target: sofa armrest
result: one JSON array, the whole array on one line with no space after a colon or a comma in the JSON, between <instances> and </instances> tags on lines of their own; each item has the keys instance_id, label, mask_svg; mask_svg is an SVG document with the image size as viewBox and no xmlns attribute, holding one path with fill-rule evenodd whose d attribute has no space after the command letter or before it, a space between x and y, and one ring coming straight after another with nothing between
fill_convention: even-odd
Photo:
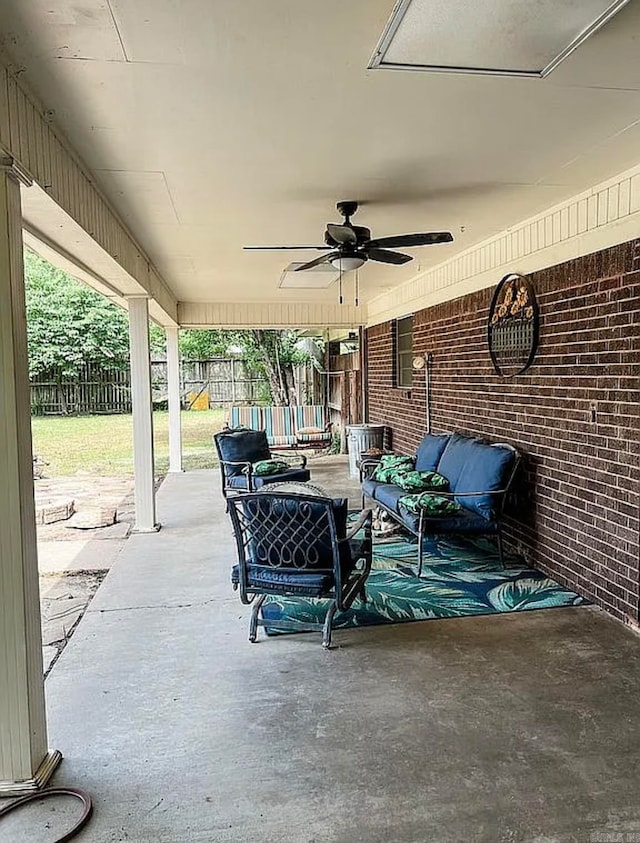
<instances>
[{"instance_id":1,"label":"sofa armrest","mask_svg":"<svg viewBox=\"0 0 640 843\"><path fill-rule=\"evenodd\" d=\"M360 482L371 477L375 470L375 469L379 464L379 460L368 459L361 459L360 462L359 474L359 478Z\"/></svg>"}]
</instances>

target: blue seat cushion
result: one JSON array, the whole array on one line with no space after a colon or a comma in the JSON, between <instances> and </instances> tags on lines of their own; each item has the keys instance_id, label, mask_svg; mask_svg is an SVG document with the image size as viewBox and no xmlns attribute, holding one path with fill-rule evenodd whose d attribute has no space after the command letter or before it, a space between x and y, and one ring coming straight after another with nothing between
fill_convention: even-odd
<instances>
[{"instance_id":1,"label":"blue seat cushion","mask_svg":"<svg viewBox=\"0 0 640 843\"><path fill-rule=\"evenodd\" d=\"M423 535L428 536L433 535L457 533L462 534L496 534L498 530L497 522L488 520L482 516L469 510L463 509L454 515L442 517L428 517L423 520ZM403 509L402 522L417 536L419 524L419 516L414 515Z\"/></svg>"},{"instance_id":2,"label":"blue seat cushion","mask_svg":"<svg viewBox=\"0 0 640 843\"><path fill-rule=\"evenodd\" d=\"M384 484L371 478L368 478L362 481L362 492L364 496L374 499L375 491L378 487Z\"/></svg>"},{"instance_id":3,"label":"blue seat cushion","mask_svg":"<svg viewBox=\"0 0 640 843\"><path fill-rule=\"evenodd\" d=\"M332 573L312 573L252 564L250 563L247 568L248 574L248 583L250 587L277 593L289 592L293 594L315 597L319 597L330 593L333 587L334 578ZM239 580L239 565L234 565L232 569L232 583L237 584Z\"/></svg>"},{"instance_id":4,"label":"blue seat cushion","mask_svg":"<svg viewBox=\"0 0 640 843\"><path fill-rule=\"evenodd\" d=\"M262 476L253 476L252 480L255 489L259 489L265 485L280 482L287 482L291 481L302 482L308 482L310 479L310 473L309 469L293 468L280 473ZM248 480L247 476L242 474L227 477L227 486L233 489L244 490L248 489Z\"/></svg>"},{"instance_id":5,"label":"blue seat cushion","mask_svg":"<svg viewBox=\"0 0 640 843\"><path fill-rule=\"evenodd\" d=\"M215 439L221 460L232 462L248 462L253 463L265 460L269 460L271 456L265 431L241 430L235 430L218 434ZM224 470L227 478L241 474L244 466L225 465Z\"/></svg>"},{"instance_id":6,"label":"blue seat cushion","mask_svg":"<svg viewBox=\"0 0 640 843\"><path fill-rule=\"evenodd\" d=\"M493 446L477 441L472 441L467 449L468 457L457 480L454 491L456 493L499 490L504 489L511 473L514 459L514 454L510 449L498 446ZM494 518L495 508L500 496L490 495L460 496L456 495L455 500L465 507L488 519Z\"/></svg>"},{"instance_id":7,"label":"blue seat cushion","mask_svg":"<svg viewBox=\"0 0 640 843\"><path fill-rule=\"evenodd\" d=\"M455 433L450 436L449 440L444 449L438 464L437 471L448 479L450 490L457 491L457 483L463 468L467 460L477 456L473 446L480 441L475 438Z\"/></svg>"},{"instance_id":8,"label":"blue seat cushion","mask_svg":"<svg viewBox=\"0 0 640 843\"><path fill-rule=\"evenodd\" d=\"M373 494L373 499L394 513L398 513L398 500L407 493L398 486L391 484L379 483Z\"/></svg>"},{"instance_id":9,"label":"blue seat cushion","mask_svg":"<svg viewBox=\"0 0 640 843\"><path fill-rule=\"evenodd\" d=\"M450 434L426 434L420 443L416 452L415 467L415 471L435 471L441 457L450 438Z\"/></svg>"}]
</instances>

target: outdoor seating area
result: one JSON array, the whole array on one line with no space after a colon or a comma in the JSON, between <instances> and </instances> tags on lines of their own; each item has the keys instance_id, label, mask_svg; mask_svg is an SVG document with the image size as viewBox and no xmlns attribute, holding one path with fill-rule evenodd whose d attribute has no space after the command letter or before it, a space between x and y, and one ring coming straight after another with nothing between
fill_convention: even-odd
<instances>
[{"instance_id":1,"label":"outdoor seating area","mask_svg":"<svg viewBox=\"0 0 640 843\"><path fill-rule=\"evenodd\" d=\"M362 460L360 468L362 482L363 506L367 497L372 500L418 539L418 576L422 571L424 538L435 536L490 536L496 540L502 567L504 562L501 522L504 506L518 469L520 457L515 448L505 443L491 444L474 437L454 434L425 434L414 456L385 455L375 460Z\"/></svg>"},{"instance_id":2,"label":"outdoor seating area","mask_svg":"<svg viewBox=\"0 0 640 843\"><path fill-rule=\"evenodd\" d=\"M628 830L639 819L636 800L637 730L629 715L640 692L640 660L635 636L592 606L443 618L342 628L337 613L331 650L323 652L316 634L279 635L247 644L250 611L232 590L230 573L237 560L231 525L214 470L168 475L157 494L161 531L130 537L47 681L50 742L66 755L55 777L56 786L83 786L93 797L97 809L81 837L87 843L114 839L147 840L330 840L358 841L499 840L505 826L513 840L579 840L612 827L612 812L624 818ZM332 496L348 489L352 507L357 508L358 486L349 481L344 455L311 461L311 478ZM446 543L431 567L449 566L471 588L472 572L455 563ZM371 569L366 607L375 603L385 568ZM292 798L274 799L271 787L255 787L257 758L262 776ZM399 548L374 538L374 549L398 556ZM33 808L46 823L53 819L46 807ZM408 565L405 579L417 582L414 565ZM264 603L278 608L283 599L275 594ZM344 792L351 794L350 812L344 813ZM486 558L501 572L490 549Z\"/></svg>"}]
</instances>

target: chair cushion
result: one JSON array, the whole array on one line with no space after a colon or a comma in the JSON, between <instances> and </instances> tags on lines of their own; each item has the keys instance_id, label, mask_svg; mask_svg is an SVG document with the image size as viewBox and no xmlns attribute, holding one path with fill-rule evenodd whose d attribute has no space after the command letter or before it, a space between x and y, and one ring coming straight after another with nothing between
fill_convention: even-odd
<instances>
[{"instance_id":1,"label":"chair cushion","mask_svg":"<svg viewBox=\"0 0 640 843\"><path fill-rule=\"evenodd\" d=\"M426 434L420 443L416 452L415 465L415 470L420 471L435 471L442 454L450 438L450 434Z\"/></svg>"},{"instance_id":2,"label":"chair cushion","mask_svg":"<svg viewBox=\"0 0 640 843\"><path fill-rule=\"evenodd\" d=\"M475 438L455 433L450 436L437 467L437 471L448 479L451 491L457 491L457 483L463 468L467 460L476 456L474 445L480 441Z\"/></svg>"},{"instance_id":3,"label":"chair cushion","mask_svg":"<svg viewBox=\"0 0 640 843\"><path fill-rule=\"evenodd\" d=\"M333 587L333 575L326 573L309 573L252 564L248 564L248 583L250 587L277 592L289 591L293 594L316 597L329 594ZM239 580L239 565L234 565L232 569L231 583L237 584Z\"/></svg>"},{"instance_id":4,"label":"chair cushion","mask_svg":"<svg viewBox=\"0 0 640 843\"><path fill-rule=\"evenodd\" d=\"M253 463L270 459L270 452L265 431L243 430L233 430L216 435L216 441L221 459L225 461L236 462L244 461ZM243 466L225 465L224 469L227 479L242 473Z\"/></svg>"},{"instance_id":5,"label":"chair cushion","mask_svg":"<svg viewBox=\"0 0 640 843\"><path fill-rule=\"evenodd\" d=\"M296 437L293 435L268 435L267 439L270 446L277 447L290 446L296 444Z\"/></svg>"},{"instance_id":6,"label":"chair cushion","mask_svg":"<svg viewBox=\"0 0 640 843\"><path fill-rule=\"evenodd\" d=\"M289 468L288 463L282 460L271 459L269 460L262 460L257 462L252 465L252 472L254 476L263 476L281 473Z\"/></svg>"},{"instance_id":7,"label":"chair cushion","mask_svg":"<svg viewBox=\"0 0 640 843\"><path fill-rule=\"evenodd\" d=\"M473 441L468 448L468 458L463 467L454 489L456 493L479 491L504 490L513 466L514 454L510 449L486 444L478 441ZM476 495L465 497L456 497L456 500L466 508L474 511L485 518L490 519L494 517L498 496L494 495Z\"/></svg>"},{"instance_id":8,"label":"chair cushion","mask_svg":"<svg viewBox=\"0 0 640 843\"><path fill-rule=\"evenodd\" d=\"M428 491L445 490L448 488L448 480L444 477L436 472L432 471L414 471L394 477L394 483L407 492L411 492L415 493Z\"/></svg>"},{"instance_id":9,"label":"chair cushion","mask_svg":"<svg viewBox=\"0 0 640 843\"><path fill-rule=\"evenodd\" d=\"M312 433L299 431L297 434L297 442L326 442L331 441L332 435L330 432L321 431Z\"/></svg>"}]
</instances>

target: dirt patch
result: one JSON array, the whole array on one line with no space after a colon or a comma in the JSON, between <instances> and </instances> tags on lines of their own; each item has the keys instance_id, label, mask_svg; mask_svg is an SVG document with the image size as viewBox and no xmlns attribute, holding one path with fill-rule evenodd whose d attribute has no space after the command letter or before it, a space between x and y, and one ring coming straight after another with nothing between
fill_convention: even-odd
<instances>
[{"instance_id":1,"label":"dirt patch","mask_svg":"<svg viewBox=\"0 0 640 843\"><path fill-rule=\"evenodd\" d=\"M93 512L98 507L105 508L112 507L116 513L116 522L107 526L84 529L70 528L68 517L51 523L38 523L37 529L40 583L44 676L48 675L73 634L111 565L124 545L135 520L134 495L134 482L132 477L97 477L91 475L79 474L69 477L34 479L36 508L46 506L48 502L73 501L73 513Z\"/></svg>"},{"instance_id":2,"label":"dirt patch","mask_svg":"<svg viewBox=\"0 0 640 843\"><path fill-rule=\"evenodd\" d=\"M108 572L109 571L79 571L62 575L41 575L40 580L43 647L43 665L45 679L73 634L93 597Z\"/></svg>"}]
</instances>

